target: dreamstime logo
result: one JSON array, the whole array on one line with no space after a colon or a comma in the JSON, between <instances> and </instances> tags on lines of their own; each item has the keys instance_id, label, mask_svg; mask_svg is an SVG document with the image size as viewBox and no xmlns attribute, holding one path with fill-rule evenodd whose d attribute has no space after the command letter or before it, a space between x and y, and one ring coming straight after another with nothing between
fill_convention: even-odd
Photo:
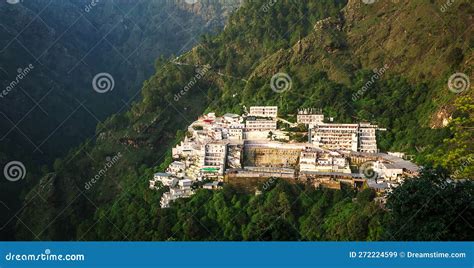
<instances>
[{"instance_id":1,"label":"dreamstime logo","mask_svg":"<svg viewBox=\"0 0 474 268\"><path fill-rule=\"evenodd\" d=\"M363 0L361 1L365 4L373 4L377 1L375 0Z\"/></svg>"},{"instance_id":2,"label":"dreamstime logo","mask_svg":"<svg viewBox=\"0 0 474 268\"><path fill-rule=\"evenodd\" d=\"M474 157L470 157L472 156L469 157L461 163L460 167L453 172L452 177L455 178L459 177L462 172L469 166L474 162Z\"/></svg>"},{"instance_id":3,"label":"dreamstime logo","mask_svg":"<svg viewBox=\"0 0 474 268\"><path fill-rule=\"evenodd\" d=\"M23 68L18 68L17 71L18 74L16 75L15 79L10 82L3 91L0 92L0 98L4 98L5 97L19 84L21 80L25 79L28 74L35 68L33 64L29 64L27 67Z\"/></svg>"},{"instance_id":4,"label":"dreamstime logo","mask_svg":"<svg viewBox=\"0 0 474 268\"><path fill-rule=\"evenodd\" d=\"M290 76L288 74L284 73L277 73L271 78L270 85L272 90L277 93L282 93L292 88L292 80Z\"/></svg>"},{"instance_id":5,"label":"dreamstime logo","mask_svg":"<svg viewBox=\"0 0 474 268\"><path fill-rule=\"evenodd\" d=\"M450 91L456 93L460 93L470 88L470 80L468 76L466 74L462 73L453 73L455 74L451 75L448 81L448 87Z\"/></svg>"},{"instance_id":6,"label":"dreamstime logo","mask_svg":"<svg viewBox=\"0 0 474 268\"><path fill-rule=\"evenodd\" d=\"M210 67L211 66L207 65L202 68L197 69L196 72L196 73L192 79L184 86L184 88L177 93L175 94L174 99L177 102L192 88L196 85L199 80L203 78L210 69Z\"/></svg>"},{"instance_id":7,"label":"dreamstime logo","mask_svg":"<svg viewBox=\"0 0 474 268\"><path fill-rule=\"evenodd\" d=\"M197 3L199 1L197 0L185 0L185 3L192 5Z\"/></svg>"},{"instance_id":8,"label":"dreamstime logo","mask_svg":"<svg viewBox=\"0 0 474 268\"><path fill-rule=\"evenodd\" d=\"M91 0L91 2L84 7L84 11L88 13L101 1L99 0Z\"/></svg>"},{"instance_id":9,"label":"dreamstime logo","mask_svg":"<svg viewBox=\"0 0 474 268\"><path fill-rule=\"evenodd\" d=\"M106 158L106 162L96 175L87 182L86 181L85 186L84 185L85 190L90 190L94 184L98 182L105 175L109 169L113 167L121 158L122 156L121 152L119 152L114 156L113 157L107 156Z\"/></svg>"},{"instance_id":10,"label":"dreamstime logo","mask_svg":"<svg viewBox=\"0 0 474 268\"><path fill-rule=\"evenodd\" d=\"M96 74L92 81L92 85L94 90L99 93L105 93L114 89L115 83L114 79L111 74L107 73L100 73Z\"/></svg>"},{"instance_id":11,"label":"dreamstime logo","mask_svg":"<svg viewBox=\"0 0 474 268\"><path fill-rule=\"evenodd\" d=\"M266 191L269 190L272 185L277 181L275 178L270 178L269 180L264 183L262 189L264 190L262 191Z\"/></svg>"},{"instance_id":12,"label":"dreamstime logo","mask_svg":"<svg viewBox=\"0 0 474 268\"><path fill-rule=\"evenodd\" d=\"M16 4L20 3L20 0L7 0L5 1L9 4Z\"/></svg>"},{"instance_id":13,"label":"dreamstime logo","mask_svg":"<svg viewBox=\"0 0 474 268\"><path fill-rule=\"evenodd\" d=\"M445 4L441 5L440 11L443 13L447 11L454 3L454 0L447 0Z\"/></svg>"},{"instance_id":14,"label":"dreamstime logo","mask_svg":"<svg viewBox=\"0 0 474 268\"><path fill-rule=\"evenodd\" d=\"M12 161L8 163L7 163L4 168L4 175L6 179L12 182L15 182L24 179L26 175L26 169L22 162L16 161Z\"/></svg>"},{"instance_id":15,"label":"dreamstime logo","mask_svg":"<svg viewBox=\"0 0 474 268\"><path fill-rule=\"evenodd\" d=\"M371 76L370 80L366 82L362 88L352 95L352 100L355 101L356 101L361 98L370 87L378 80L382 77L385 72L389 69L389 65L385 63L383 67L379 69L375 68L373 71L373 75Z\"/></svg>"},{"instance_id":16,"label":"dreamstime logo","mask_svg":"<svg viewBox=\"0 0 474 268\"><path fill-rule=\"evenodd\" d=\"M369 179L377 179L379 178L379 174L374 170L374 163L376 163L372 161L368 161L364 163L359 167L359 172L364 178Z\"/></svg>"},{"instance_id":17,"label":"dreamstime logo","mask_svg":"<svg viewBox=\"0 0 474 268\"><path fill-rule=\"evenodd\" d=\"M5 260L8 262L42 262L46 261L53 262L81 262L85 261L85 254L53 254L51 249L45 249L44 252L36 253L26 253L18 254L10 252L7 254L5 254Z\"/></svg>"},{"instance_id":18,"label":"dreamstime logo","mask_svg":"<svg viewBox=\"0 0 474 268\"><path fill-rule=\"evenodd\" d=\"M272 6L274 6L277 2L279 0L270 0L262 6L261 9L262 12L268 12Z\"/></svg>"}]
</instances>

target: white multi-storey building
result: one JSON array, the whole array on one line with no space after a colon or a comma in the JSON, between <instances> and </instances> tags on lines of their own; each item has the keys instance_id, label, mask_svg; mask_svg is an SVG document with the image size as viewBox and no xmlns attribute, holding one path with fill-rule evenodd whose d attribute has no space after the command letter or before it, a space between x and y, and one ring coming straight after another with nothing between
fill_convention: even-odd
<instances>
[{"instance_id":1,"label":"white multi-storey building","mask_svg":"<svg viewBox=\"0 0 474 268\"><path fill-rule=\"evenodd\" d=\"M333 124L323 123L315 126L314 128L310 129L310 142L321 148L332 150L356 151L368 153L376 153L378 152L376 140L376 130L378 129L378 125L371 125L370 123L350 124Z\"/></svg>"},{"instance_id":2,"label":"white multi-storey building","mask_svg":"<svg viewBox=\"0 0 474 268\"><path fill-rule=\"evenodd\" d=\"M311 149L304 149L300 154L299 165L300 171L321 172L339 172L350 173L350 169L347 161L344 157L337 155L333 155L329 153L322 151Z\"/></svg>"},{"instance_id":3,"label":"white multi-storey building","mask_svg":"<svg viewBox=\"0 0 474 268\"><path fill-rule=\"evenodd\" d=\"M171 202L181 198L187 198L193 195L194 193L191 189L171 188L170 191L163 194L160 201L160 204L162 208L169 208Z\"/></svg>"},{"instance_id":4,"label":"white multi-storey building","mask_svg":"<svg viewBox=\"0 0 474 268\"><path fill-rule=\"evenodd\" d=\"M203 185L203 189L213 190L218 189L220 188L219 183L220 182L214 181L212 182L210 182Z\"/></svg>"},{"instance_id":5,"label":"white multi-storey building","mask_svg":"<svg viewBox=\"0 0 474 268\"><path fill-rule=\"evenodd\" d=\"M391 163L377 161L373 163L373 169L379 176L388 180L397 180L401 178L403 174L404 173L403 168L398 165Z\"/></svg>"},{"instance_id":6,"label":"white multi-storey building","mask_svg":"<svg viewBox=\"0 0 474 268\"><path fill-rule=\"evenodd\" d=\"M318 124L312 129L310 129L311 142L315 144L317 147L326 149L331 150L336 150L357 151L357 140L358 124Z\"/></svg>"},{"instance_id":7,"label":"white multi-storey building","mask_svg":"<svg viewBox=\"0 0 474 268\"><path fill-rule=\"evenodd\" d=\"M223 138L223 129L221 128L219 128L215 127L217 128L213 128L208 131L209 137L213 140L222 140Z\"/></svg>"},{"instance_id":8,"label":"white multi-storey building","mask_svg":"<svg viewBox=\"0 0 474 268\"><path fill-rule=\"evenodd\" d=\"M246 131L267 131L276 130L277 128L277 121L273 119L267 119L251 117L248 117L245 123Z\"/></svg>"},{"instance_id":9,"label":"white multi-storey building","mask_svg":"<svg viewBox=\"0 0 474 268\"><path fill-rule=\"evenodd\" d=\"M299 165L300 171L307 171L314 170L317 164L318 152L314 150L308 149L307 150L303 150L300 154Z\"/></svg>"},{"instance_id":10,"label":"white multi-storey building","mask_svg":"<svg viewBox=\"0 0 474 268\"><path fill-rule=\"evenodd\" d=\"M358 151L360 152L371 153L377 153L378 151L376 139L376 131L379 127L375 125L371 125L370 123L360 123L359 125L358 140Z\"/></svg>"},{"instance_id":11,"label":"white multi-storey building","mask_svg":"<svg viewBox=\"0 0 474 268\"><path fill-rule=\"evenodd\" d=\"M223 115L223 119L228 123L239 123L241 121L241 117L239 115L230 113L227 113Z\"/></svg>"},{"instance_id":12,"label":"white multi-storey building","mask_svg":"<svg viewBox=\"0 0 474 268\"><path fill-rule=\"evenodd\" d=\"M201 171L205 177L212 176L223 176L225 170L225 166L227 154L227 142L211 142L205 145L205 149L203 163Z\"/></svg>"},{"instance_id":13,"label":"white multi-storey building","mask_svg":"<svg viewBox=\"0 0 474 268\"><path fill-rule=\"evenodd\" d=\"M278 113L278 107L276 106L251 106L250 109L249 116L263 117L267 117L276 118Z\"/></svg>"},{"instance_id":14,"label":"white multi-storey building","mask_svg":"<svg viewBox=\"0 0 474 268\"><path fill-rule=\"evenodd\" d=\"M183 180L179 180L178 183L179 188L183 190L190 190L193 182L191 181L193 180L187 179L181 179Z\"/></svg>"},{"instance_id":15,"label":"white multi-storey building","mask_svg":"<svg viewBox=\"0 0 474 268\"><path fill-rule=\"evenodd\" d=\"M228 130L228 139L233 140L242 140L244 136L243 133L243 127L236 127L231 126ZM243 124L241 125L243 126Z\"/></svg>"},{"instance_id":16,"label":"white multi-storey building","mask_svg":"<svg viewBox=\"0 0 474 268\"><path fill-rule=\"evenodd\" d=\"M312 109L314 108L310 108L308 109L302 109L298 111L297 118L297 123L307 125L311 127L315 126L324 122L324 116L321 111L322 110Z\"/></svg>"},{"instance_id":17,"label":"white multi-storey building","mask_svg":"<svg viewBox=\"0 0 474 268\"><path fill-rule=\"evenodd\" d=\"M186 139L172 149L172 152L173 158L178 158L182 156L187 156L193 154L194 149L192 144L186 141L188 140Z\"/></svg>"},{"instance_id":18,"label":"white multi-storey building","mask_svg":"<svg viewBox=\"0 0 474 268\"><path fill-rule=\"evenodd\" d=\"M174 175L167 173L155 173L153 179L149 181L149 188L152 189L157 189L159 185L158 182L162 182L160 183L164 186L172 187L175 186L178 181L178 180Z\"/></svg>"},{"instance_id":19,"label":"white multi-storey building","mask_svg":"<svg viewBox=\"0 0 474 268\"><path fill-rule=\"evenodd\" d=\"M177 177L183 177L185 176L186 164L182 162L178 161L173 161L168 167L166 171L166 172L174 175Z\"/></svg>"}]
</instances>

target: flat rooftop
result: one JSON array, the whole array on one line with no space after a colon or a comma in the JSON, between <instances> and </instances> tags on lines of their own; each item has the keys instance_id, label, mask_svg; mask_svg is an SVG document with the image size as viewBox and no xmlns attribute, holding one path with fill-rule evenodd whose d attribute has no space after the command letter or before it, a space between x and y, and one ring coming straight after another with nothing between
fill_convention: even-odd
<instances>
[{"instance_id":1,"label":"flat rooftop","mask_svg":"<svg viewBox=\"0 0 474 268\"><path fill-rule=\"evenodd\" d=\"M413 172L417 172L421 168L415 164L411 162L395 156L383 153L377 153L375 155L391 162L390 167L393 168L400 168Z\"/></svg>"},{"instance_id":2,"label":"flat rooftop","mask_svg":"<svg viewBox=\"0 0 474 268\"><path fill-rule=\"evenodd\" d=\"M298 173L307 175L324 176L339 176L357 178L364 178L363 174L357 173L352 173L334 172L327 172L309 171L301 171Z\"/></svg>"}]
</instances>

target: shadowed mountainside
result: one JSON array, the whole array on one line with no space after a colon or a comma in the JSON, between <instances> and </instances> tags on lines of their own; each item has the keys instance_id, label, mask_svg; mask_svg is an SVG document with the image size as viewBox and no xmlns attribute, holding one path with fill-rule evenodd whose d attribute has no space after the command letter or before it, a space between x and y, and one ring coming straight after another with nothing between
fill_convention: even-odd
<instances>
[{"instance_id":1,"label":"shadowed mountainside","mask_svg":"<svg viewBox=\"0 0 474 268\"><path fill-rule=\"evenodd\" d=\"M127 112L114 115L98 126L97 139L89 141L55 164L54 170L42 178L40 184L28 195L17 226L17 239L32 239L30 231L40 239L114 239L158 240L174 239L175 230L185 229L185 235L178 239L200 239L198 221L184 222L179 220L193 214L193 204L211 204L204 201L220 194L198 194L189 201L191 208L181 203L183 210L166 212L159 209L160 193L147 190L147 181L153 173L164 168L170 160L169 148L185 135L183 129L205 111L242 112L242 107L257 104L279 105L282 117L292 119L298 107L321 107L325 114L344 122L365 120L389 128L379 141L382 150L399 150L414 154L419 164L442 164L442 158L453 157L452 170L473 156L472 132L464 130L472 125L472 90L468 88L457 94L448 89L447 80L454 72L472 73L472 9L467 1L458 1L447 10L441 11L442 1L377 1L370 6L357 1L285 1L269 4L265 1L248 1L232 16L224 31L216 36L205 36L199 45L178 59L181 64L159 59L156 73L144 83L141 100L134 103ZM348 212L358 206L347 196L344 202L334 206L329 214L315 207L317 215L332 215L330 223L336 239L383 239L381 221L368 222L367 218L373 211L360 215L358 224L365 227L357 238L337 234L337 226L344 226L346 219L338 211ZM271 88L269 81L276 73L285 73L291 78L285 91L276 94ZM209 65L210 71L183 95L175 97L199 72L195 66ZM446 110L447 127L433 119L440 109ZM108 158L119 155L119 160L106 172L100 172ZM84 185L98 173L103 174L93 186L86 190ZM471 165L459 173L462 178L473 178ZM214 213L198 219L227 227L225 222L213 223ZM268 199L277 199L285 208L287 196L275 194ZM253 211L243 211L242 221L248 223ZM290 239L271 232L265 239ZM455 137L459 132L465 138L443 143L450 138ZM109 234L104 231L112 225L115 231ZM305 220L290 220L302 225ZM233 200L235 207L240 207L238 200ZM418 237L426 240L428 232ZM443 234L442 239L450 239L449 235ZM456 100L465 100L456 106ZM249 222L271 223L256 220ZM456 150L456 157L450 156Z\"/></svg>"}]
</instances>

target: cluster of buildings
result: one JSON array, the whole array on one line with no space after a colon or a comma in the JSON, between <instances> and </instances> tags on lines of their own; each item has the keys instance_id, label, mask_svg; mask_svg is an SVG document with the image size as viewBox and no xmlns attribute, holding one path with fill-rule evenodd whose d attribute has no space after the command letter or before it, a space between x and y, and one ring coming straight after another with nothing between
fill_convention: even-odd
<instances>
[{"instance_id":1,"label":"cluster of buildings","mask_svg":"<svg viewBox=\"0 0 474 268\"><path fill-rule=\"evenodd\" d=\"M324 118L324 114L323 116L322 110L313 108L304 108L306 109L302 109L298 110L297 119L297 123L299 124L303 124L309 126L309 128L313 128L315 126L319 124L323 124Z\"/></svg>"},{"instance_id":2,"label":"cluster of buildings","mask_svg":"<svg viewBox=\"0 0 474 268\"><path fill-rule=\"evenodd\" d=\"M296 123L308 126L308 142L298 143L289 140L289 133L278 128L277 121L289 122L278 118L278 106L254 106L242 115L228 113L220 116L210 113L199 118L189 126L184 140L172 149L173 161L164 173L156 173L150 183L150 189L157 189L165 186L170 188L162 197L161 206L165 208L174 200L191 196L194 192L193 187L200 187L208 189L218 189L220 182L231 182L246 178L267 178L276 177L297 180L333 181L338 180L362 180L360 173L353 170L363 160L373 160L381 178L399 179L407 170L390 160L384 158L385 154L379 154L376 139L376 132L381 129L369 123L346 124L328 123L324 122L324 116L319 109L303 109L298 111Z\"/></svg>"},{"instance_id":3,"label":"cluster of buildings","mask_svg":"<svg viewBox=\"0 0 474 268\"><path fill-rule=\"evenodd\" d=\"M377 125L373 125L369 123L347 124L319 124L310 129L309 137L310 141L308 142L315 144L319 147L331 150L341 150L361 152L372 153L377 153L378 151L376 139L376 130L382 130Z\"/></svg>"},{"instance_id":4,"label":"cluster of buildings","mask_svg":"<svg viewBox=\"0 0 474 268\"><path fill-rule=\"evenodd\" d=\"M297 123L307 125L309 129L309 143L315 144L317 147L332 150L341 150L359 152L374 153L378 152L376 137L376 131L385 130L369 123L344 124L338 123L324 123L324 116L320 110L312 109L303 109L298 111L297 119Z\"/></svg>"},{"instance_id":5,"label":"cluster of buildings","mask_svg":"<svg viewBox=\"0 0 474 268\"><path fill-rule=\"evenodd\" d=\"M319 150L309 147L308 147L301 151L299 162L299 171L303 173L306 172L332 172L351 173L349 162L346 157L335 151L325 151Z\"/></svg>"},{"instance_id":6,"label":"cluster of buildings","mask_svg":"<svg viewBox=\"0 0 474 268\"><path fill-rule=\"evenodd\" d=\"M194 192L192 188L193 181L189 179L183 178L180 179L174 175L170 173L156 173L153 178L150 182L150 189L158 189L164 186L169 187L169 192L165 192L160 201L161 208L165 208L169 207L170 203L180 198L190 197Z\"/></svg>"}]
</instances>

